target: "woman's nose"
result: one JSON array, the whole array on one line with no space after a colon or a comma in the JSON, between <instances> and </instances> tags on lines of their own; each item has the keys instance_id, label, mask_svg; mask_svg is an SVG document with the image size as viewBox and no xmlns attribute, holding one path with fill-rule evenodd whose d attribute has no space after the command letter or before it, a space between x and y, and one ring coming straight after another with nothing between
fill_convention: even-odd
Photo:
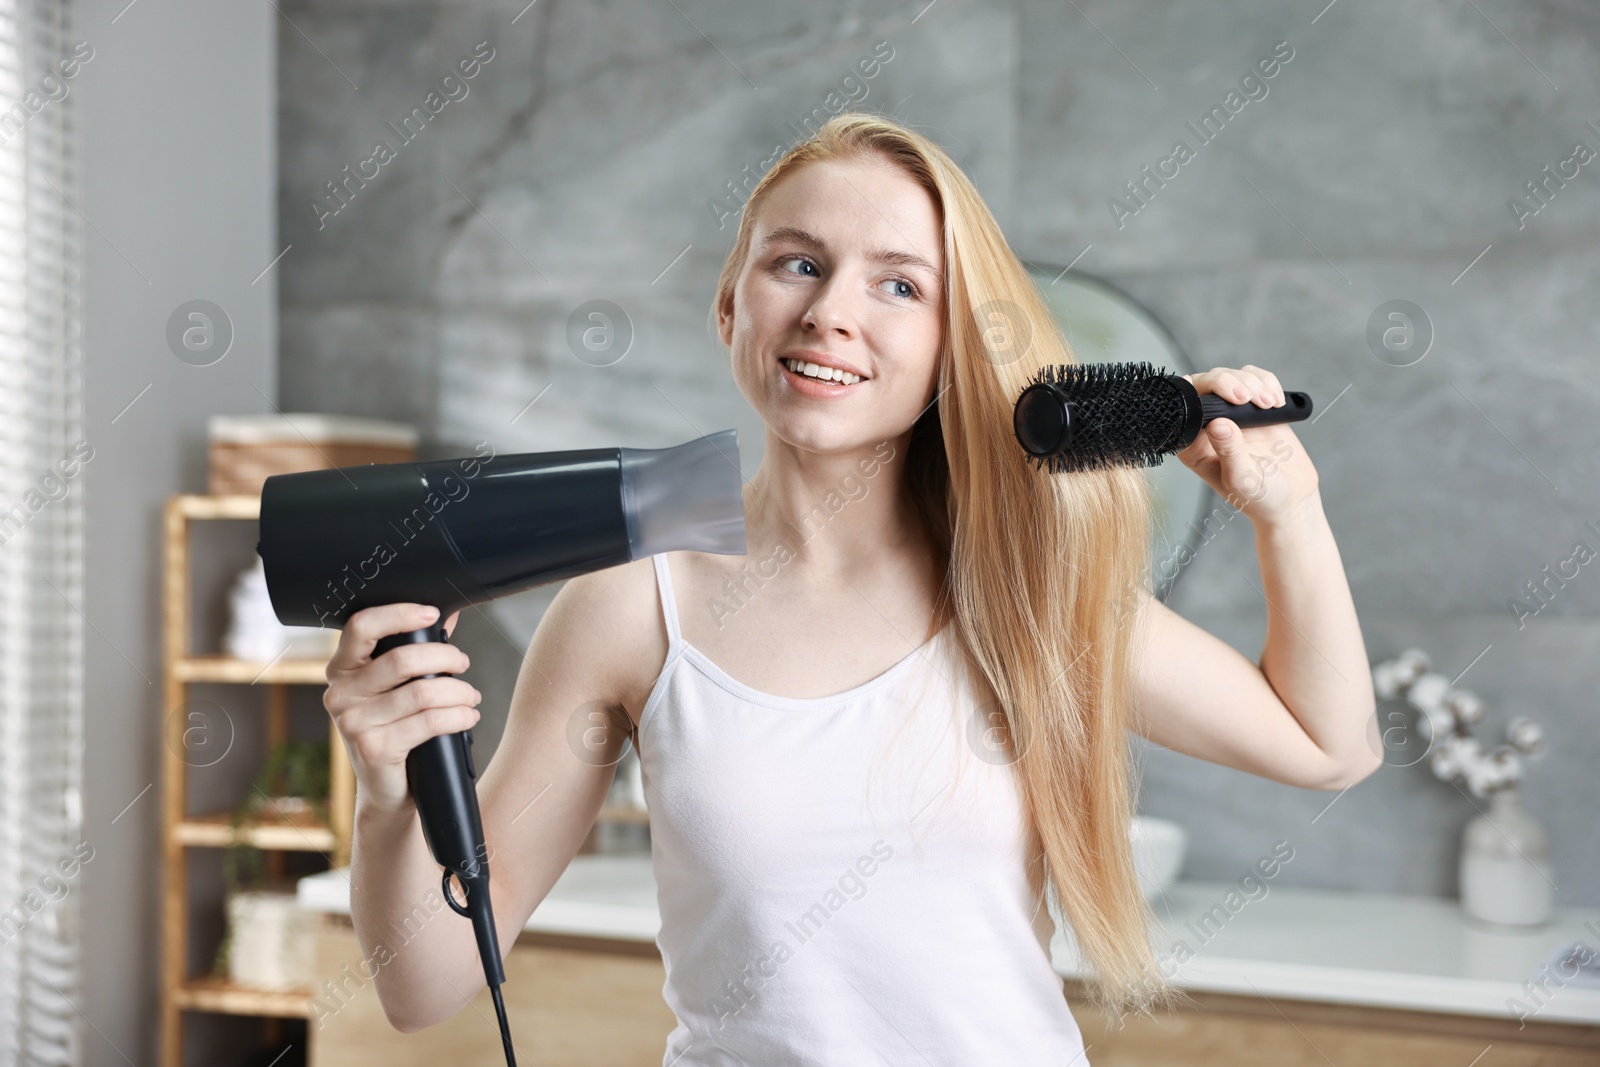
<instances>
[{"instance_id":1,"label":"woman's nose","mask_svg":"<svg viewBox=\"0 0 1600 1067\"><path fill-rule=\"evenodd\" d=\"M837 280L830 280L821 290L802 318L802 326L815 330L820 334L830 334L836 331L845 336L852 336L855 331L857 313L846 296L840 290Z\"/></svg>"}]
</instances>

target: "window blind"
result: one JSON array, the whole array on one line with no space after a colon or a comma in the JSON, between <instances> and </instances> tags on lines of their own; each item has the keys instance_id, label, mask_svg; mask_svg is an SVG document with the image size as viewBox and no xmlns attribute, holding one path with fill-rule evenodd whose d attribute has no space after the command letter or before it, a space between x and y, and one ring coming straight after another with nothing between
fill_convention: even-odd
<instances>
[{"instance_id":1,"label":"window blind","mask_svg":"<svg viewBox=\"0 0 1600 1067\"><path fill-rule=\"evenodd\" d=\"M74 82L61 71L73 52L68 0L0 0L0 1064L52 1065L81 1063L78 915L82 878L64 875L82 855L81 782L84 603L84 481L78 470L87 447L82 409L81 235L75 167Z\"/></svg>"}]
</instances>

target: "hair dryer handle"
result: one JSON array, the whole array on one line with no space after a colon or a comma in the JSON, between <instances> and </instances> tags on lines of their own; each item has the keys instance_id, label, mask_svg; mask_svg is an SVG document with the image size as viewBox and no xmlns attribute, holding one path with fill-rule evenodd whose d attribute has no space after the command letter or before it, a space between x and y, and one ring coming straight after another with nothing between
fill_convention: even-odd
<instances>
[{"instance_id":1,"label":"hair dryer handle","mask_svg":"<svg viewBox=\"0 0 1600 1067\"><path fill-rule=\"evenodd\" d=\"M471 919L489 986L504 983L503 966L489 898L489 869L476 787L476 769L472 759L471 730L431 737L411 750L406 759L407 779L421 820L424 836L434 858L445 869L443 892L452 909ZM405 644L449 641L441 619L429 628L382 637L374 647L373 658ZM453 874L468 896L464 908L455 901L448 884ZM442 673L418 677L444 677Z\"/></svg>"}]
</instances>

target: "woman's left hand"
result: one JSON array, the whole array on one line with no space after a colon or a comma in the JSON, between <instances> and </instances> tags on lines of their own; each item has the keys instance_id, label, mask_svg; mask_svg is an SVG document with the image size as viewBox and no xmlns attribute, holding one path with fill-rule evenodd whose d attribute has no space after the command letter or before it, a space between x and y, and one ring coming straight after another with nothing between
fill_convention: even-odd
<instances>
[{"instance_id":1,"label":"woman's left hand","mask_svg":"<svg viewBox=\"0 0 1600 1067\"><path fill-rule=\"evenodd\" d=\"M1318 494L1318 475L1301 443L1288 424L1239 428L1231 419L1219 418L1206 425L1188 447L1176 453L1182 462L1209 484L1216 492L1256 524L1281 522L1291 516L1302 502ZM1234 404L1250 402L1260 407L1276 407L1285 403L1284 392L1275 374L1253 364L1237 369L1222 367L1183 376L1202 394L1213 393Z\"/></svg>"}]
</instances>

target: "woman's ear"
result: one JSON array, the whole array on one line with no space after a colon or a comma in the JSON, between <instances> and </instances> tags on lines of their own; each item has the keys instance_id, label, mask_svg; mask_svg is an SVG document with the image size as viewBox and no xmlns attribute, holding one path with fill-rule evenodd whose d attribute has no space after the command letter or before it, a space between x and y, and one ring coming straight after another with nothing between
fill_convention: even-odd
<instances>
[{"instance_id":1,"label":"woman's ear","mask_svg":"<svg viewBox=\"0 0 1600 1067\"><path fill-rule=\"evenodd\" d=\"M722 344L731 349L731 337L733 321L733 294L730 289L729 294L719 302L717 310L717 333Z\"/></svg>"}]
</instances>

